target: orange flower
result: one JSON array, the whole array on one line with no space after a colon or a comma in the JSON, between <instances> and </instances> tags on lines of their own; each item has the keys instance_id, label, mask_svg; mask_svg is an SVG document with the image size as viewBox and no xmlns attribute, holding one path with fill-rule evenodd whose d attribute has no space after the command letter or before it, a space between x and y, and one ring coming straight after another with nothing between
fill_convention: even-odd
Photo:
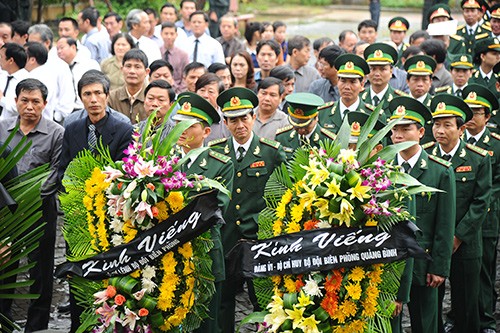
<instances>
[{"instance_id":1,"label":"orange flower","mask_svg":"<svg viewBox=\"0 0 500 333\"><path fill-rule=\"evenodd\" d=\"M304 230L312 230L317 228L317 221L314 220L310 220L304 223Z\"/></svg>"},{"instance_id":2,"label":"orange flower","mask_svg":"<svg viewBox=\"0 0 500 333\"><path fill-rule=\"evenodd\" d=\"M140 317L144 317L148 315L149 313L149 312L146 308L141 308L138 312L138 314Z\"/></svg>"},{"instance_id":3,"label":"orange flower","mask_svg":"<svg viewBox=\"0 0 500 333\"><path fill-rule=\"evenodd\" d=\"M115 296L114 301L116 305L120 306L125 303L126 299L123 295L119 294Z\"/></svg>"},{"instance_id":4,"label":"orange flower","mask_svg":"<svg viewBox=\"0 0 500 333\"><path fill-rule=\"evenodd\" d=\"M159 213L159 209L155 206L151 207L151 209L153 217L157 217Z\"/></svg>"},{"instance_id":5,"label":"orange flower","mask_svg":"<svg viewBox=\"0 0 500 333\"><path fill-rule=\"evenodd\" d=\"M305 286L304 281L303 283L302 275L298 275L297 278L297 280L295 282L296 286L296 290L297 292L301 290L300 289L304 286Z\"/></svg>"},{"instance_id":6,"label":"orange flower","mask_svg":"<svg viewBox=\"0 0 500 333\"><path fill-rule=\"evenodd\" d=\"M109 298L113 298L116 294L116 288L114 286L110 285L109 285L106 290L106 296Z\"/></svg>"},{"instance_id":7,"label":"orange flower","mask_svg":"<svg viewBox=\"0 0 500 333\"><path fill-rule=\"evenodd\" d=\"M151 183L149 183L145 186L152 191L156 190L155 189L155 185Z\"/></svg>"},{"instance_id":8,"label":"orange flower","mask_svg":"<svg viewBox=\"0 0 500 333\"><path fill-rule=\"evenodd\" d=\"M123 186L123 183L121 182L117 184L118 191L119 190L121 190Z\"/></svg>"}]
</instances>

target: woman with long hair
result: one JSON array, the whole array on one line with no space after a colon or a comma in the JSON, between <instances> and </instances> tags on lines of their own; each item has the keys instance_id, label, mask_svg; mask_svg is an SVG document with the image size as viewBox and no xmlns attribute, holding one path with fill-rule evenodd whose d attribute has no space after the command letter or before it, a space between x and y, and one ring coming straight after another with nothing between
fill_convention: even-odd
<instances>
[{"instance_id":1,"label":"woman with long hair","mask_svg":"<svg viewBox=\"0 0 500 333\"><path fill-rule=\"evenodd\" d=\"M254 90L256 89L256 83L254 77L254 73L255 75L252 59L249 53L245 51L239 51L231 58L230 65L231 76L234 87L243 87Z\"/></svg>"}]
</instances>

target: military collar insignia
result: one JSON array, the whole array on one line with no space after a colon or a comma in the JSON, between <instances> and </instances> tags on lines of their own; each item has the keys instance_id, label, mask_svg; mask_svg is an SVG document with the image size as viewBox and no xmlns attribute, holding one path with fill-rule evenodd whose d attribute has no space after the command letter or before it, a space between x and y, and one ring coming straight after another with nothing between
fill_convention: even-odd
<instances>
[{"instance_id":1,"label":"military collar insignia","mask_svg":"<svg viewBox=\"0 0 500 333\"><path fill-rule=\"evenodd\" d=\"M463 148L460 153L459 157L463 157L462 158L466 156L466 152L464 148Z\"/></svg>"},{"instance_id":2,"label":"military collar insignia","mask_svg":"<svg viewBox=\"0 0 500 333\"><path fill-rule=\"evenodd\" d=\"M420 168L423 169L427 168L427 161L426 163L425 159L421 159L421 161Z\"/></svg>"},{"instance_id":3,"label":"military collar insignia","mask_svg":"<svg viewBox=\"0 0 500 333\"><path fill-rule=\"evenodd\" d=\"M438 147L436 146L432 151L432 155L438 156L437 155Z\"/></svg>"},{"instance_id":4,"label":"military collar insignia","mask_svg":"<svg viewBox=\"0 0 500 333\"><path fill-rule=\"evenodd\" d=\"M489 136L487 135L486 135L483 141L483 143L488 143L490 140Z\"/></svg>"},{"instance_id":5,"label":"military collar insignia","mask_svg":"<svg viewBox=\"0 0 500 333\"><path fill-rule=\"evenodd\" d=\"M260 146L256 146L256 147L253 153L255 155L259 155L260 153Z\"/></svg>"},{"instance_id":6,"label":"military collar insignia","mask_svg":"<svg viewBox=\"0 0 500 333\"><path fill-rule=\"evenodd\" d=\"M229 154L230 150L229 146L227 144L224 148L224 152L225 154Z\"/></svg>"},{"instance_id":7,"label":"military collar insignia","mask_svg":"<svg viewBox=\"0 0 500 333\"><path fill-rule=\"evenodd\" d=\"M314 143L315 142L319 141L319 134L317 133L315 133L313 139Z\"/></svg>"},{"instance_id":8,"label":"military collar insignia","mask_svg":"<svg viewBox=\"0 0 500 333\"><path fill-rule=\"evenodd\" d=\"M201 167L205 167L207 164L207 162L205 158L203 158L203 159L199 165Z\"/></svg>"},{"instance_id":9,"label":"military collar insignia","mask_svg":"<svg viewBox=\"0 0 500 333\"><path fill-rule=\"evenodd\" d=\"M290 134L290 138L293 139L295 137L296 133L295 129L294 131L293 129Z\"/></svg>"}]
</instances>

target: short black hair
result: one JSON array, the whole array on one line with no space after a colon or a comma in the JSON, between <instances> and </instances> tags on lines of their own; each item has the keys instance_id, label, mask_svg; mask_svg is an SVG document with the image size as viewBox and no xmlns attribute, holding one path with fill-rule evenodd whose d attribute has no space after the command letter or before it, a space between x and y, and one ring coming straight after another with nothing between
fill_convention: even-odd
<instances>
[{"instance_id":1,"label":"short black hair","mask_svg":"<svg viewBox=\"0 0 500 333\"><path fill-rule=\"evenodd\" d=\"M438 64L444 63L446 59L447 53L445 45L443 41L434 39L429 39L420 44L420 48L425 54L430 56L434 58Z\"/></svg>"},{"instance_id":2,"label":"short black hair","mask_svg":"<svg viewBox=\"0 0 500 333\"><path fill-rule=\"evenodd\" d=\"M5 49L5 54L6 60L13 58L11 59L13 59L15 63L20 69L25 67L27 60L27 54L25 49L21 46L15 43L6 43L0 48Z\"/></svg>"},{"instance_id":3,"label":"short black hair","mask_svg":"<svg viewBox=\"0 0 500 333\"><path fill-rule=\"evenodd\" d=\"M268 45L273 50L277 57L278 56L279 56L281 52L281 48L279 44L276 41L272 40L262 40L258 42L256 49L256 54L258 55L260 51L263 46Z\"/></svg>"},{"instance_id":4,"label":"short black hair","mask_svg":"<svg viewBox=\"0 0 500 333\"><path fill-rule=\"evenodd\" d=\"M315 40L314 39L313 45L313 49L317 51L319 51L319 50L323 44L328 43L330 43L335 44L335 43L331 38L327 37L322 37Z\"/></svg>"},{"instance_id":5,"label":"short black hair","mask_svg":"<svg viewBox=\"0 0 500 333\"><path fill-rule=\"evenodd\" d=\"M250 43L253 37L254 33L258 31L260 32L262 28L262 26L260 22L248 22L250 23L246 24L244 35L245 38L248 43Z\"/></svg>"},{"instance_id":6,"label":"short black hair","mask_svg":"<svg viewBox=\"0 0 500 333\"><path fill-rule=\"evenodd\" d=\"M164 8L173 8L176 14L177 14L177 8L171 3L167 3L169 2L165 3L164 6L163 4L160 10L160 14Z\"/></svg>"},{"instance_id":7,"label":"short black hair","mask_svg":"<svg viewBox=\"0 0 500 333\"><path fill-rule=\"evenodd\" d=\"M281 65L281 66L274 67L269 73L269 77L273 77L283 81L287 81L295 78L295 76L294 72L290 67L285 65Z\"/></svg>"},{"instance_id":8,"label":"short black hair","mask_svg":"<svg viewBox=\"0 0 500 333\"><path fill-rule=\"evenodd\" d=\"M84 21L88 19L90 24L92 27L96 27L100 15L98 10L94 7L86 7L81 13L81 19Z\"/></svg>"},{"instance_id":9,"label":"short black hair","mask_svg":"<svg viewBox=\"0 0 500 333\"><path fill-rule=\"evenodd\" d=\"M175 99L175 92L173 88L167 81L160 79L161 80L156 80L149 83L147 87L145 89L144 95L147 95L148 91L152 88L159 88L167 90L170 103L171 101L172 103Z\"/></svg>"},{"instance_id":10,"label":"short black hair","mask_svg":"<svg viewBox=\"0 0 500 333\"><path fill-rule=\"evenodd\" d=\"M152 8L148 7L149 8L145 8L144 11L147 12L145 13L149 15L150 14L154 14L152 15L156 18L158 18L158 14L156 10Z\"/></svg>"},{"instance_id":11,"label":"short black hair","mask_svg":"<svg viewBox=\"0 0 500 333\"><path fill-rule=\"evenodd\" d=\"M145 68L148 68L148 59L146 55L142 50L135 48L133 48L125 53L125 54L122 61L122 65L125 65L126 61L132 60L138 60L142 62Z\"/></svg>"},{"instance_id":12,"label":"short black hair","mask_svg":"<svg viewBox=\"0 0 500 333\"><path fill-rule=\"evenodd\" d=\"M15 89L16 97L19 97L20 93L24 91L32 91L39 90L41 93L44 102L45 101L46 101L48 94L48 90L46 86L42 82L37 79L32 78L28 78L21 81L17 84Z\"/></svg>"},{"instance_id":13,"label":"short black hair","mask_svg":"<svg viewBox=\"0 0 500 333\"><path fill-rule=\"evenodd\" d=\"M219 63L216 62L216 63L211 64L208 68L208 72L211 73L215 73L221 70L228 69L229 69L229 66L225 64Z\"/></svg>"},{"instance_id":14,"label":"short black hair","mask_svg":"<svg viewBox=\"0 0 500 333\"><path fill-rule=\"evenodd\" d=\"M118 13L114 12L109 12L105 14L103 18L103 22L106 19L110 17L115 17L115 18L117 22L121 22L123 20L122 18Z\"/></svg>"},{"instance_id":15,"label":"short black hair","mask_svg":"<svg viewBox=\"0 0 500 333\"><path fill-rule=\"evenodd\" d=\"M195 0L182 0L180 3L179 7L182 8L184 3L189 2L191 2L195 4L195 5L197 4Z\"/></svg>"},{"instance_id":16,"label":"short black hair","mask_svg":"<svg viewBox=\"0 0 500 333\"><path fill-rule=\"evenodd\" d=\"M192 62L190 63L184 67L183 74L185 77L191 71L200 68L204 68L205 70L205 72L207 72L206 68L204 64L199 62Z\"/></svg>"},{"instance_id":17,"label":"short black hair","mask_svg":"<svg viewBox=\"0 0 500 333\"><path fill-rule=\"evenodd\" d=\"M357 51L357 47L367 44L369 44L369 43L363 40L359 40L355 45L353 49L353 52L352 53L356 54Z\"/></svg>"},{"instance_id":18,"label":"short black hair","mask_svg":"<svg viewBox=\"0 0 500 333\"><path fill-rule=\"evenodd\" d=\"M109 78L103 73L101 71L92 69L83 74L77 85L79 98L81 98L81 93L83 88L88 85L95 84L101 84L103 88L103 92L107 95L109 94L110 82Z\"/></svg>"},{"instance_id":19,"label":"short black hair","mask_svg":"<svg viewBox=\"0 0 500 333\"><path fill-rule=\"evenodd\" d=\"M465 120L461 117L455 117L456 119L457 128L458 128L462 127L465 123Z\"/></svg>"},{"instance_id":20,"label":"short black hair","mask_svg":"<svg viewBox=\"0 0 500 333\"><path fill-rule=\"evenodd\" d=\"M370 19L365 19L367 20L364 20L359 23L357 28L358 32L363 28L374 28L376 32L378 30L378 26L376 22L375 21Z\"/></svg>"},{"instance_id":21,"label":"short black hair","mask_svg":"<svg viewBox=\"0 0 500 333\"><path fill-rule=\"evenodd\" d=\"M193 16L198 15L202 15L205 22L209 22L209 18L207 14L203 11L198 10L190 14L189 19L191 21Z\"/></svg>"},{"instance_id":22,"label":"short black hair","mask_svg":"<svg viewBox=\"0 0 500 333\"><path fill-rule=\"evenodd\" d=\"M134 49L136 46L131 36L127 33L120 32L113 36L111 42L111 54L114 55L115 55L114 47L117 40L121 38L125 38L125 39L132 49Z\"/></svg>"},{"instance_id":23,"label":"short black hair","mask_svg":"<svg viewBox=\"0 0 500 333\"><path fill-rule=\"evenodd\" d=\"M197 91L205 86L213 83L217 83L218 91L220 94L224 89L224 84L222 81L216 74L212 73L206 73L201 76L198 79L195 84L195 91Z\"/></svg>"},{"instance_id":24,"label":"short black hair","mask_svg":"<svg viewBox=\"0 0 500 333\"><path fill-rule=\"evenodd\" d=\"M279 89L279 93L281 96L284 92L284 87L281 80L274 77L267 77L259 82L257 91L258 90L265 89L267 89L272 86L277 85L278 85Z\"/></svg>"},{"instance_id":25,"label":"short black hair","mask_svg":"<svg viewBox=\"0 0 500 333\"><path fill-rule=\"evenodd\" d=\"M177 31L177 27L174 23L170 22L165 22L161 23L161 31L163 31L163 29L168 28L174 28L176 32Z\"/></svg>"},{"instance_id":26,"label":"short black hair","mask_svg":"<svg viewBox=\"0 0 500 333\"><path fill-rule=\"evenodd\" d=\"M423 51L417 46L410 46L404 51L403 52L401 56L403 58L408 59L408 57L416 55Z\"/></svg>"},{"instance_id":27,"label":"short black hair","mask_svg":"<svg viewBox=\"0 0 500 333\"><path fill-rule=\"evenodd\" d=\"M331 45L326 47L321 50L318 56L318 60L319 59L323 58L332 68L333 66L334 68L337 57L345 53L345 50L340 47L336 45Z\"/></svg>"},{"instance_id":28,"label":"short black hair","mask_svg":"<svg viewBox=\"0 0 500 333\"><path fill-rule=\"evenodd\" d=\"M288 40L288 55L292 55L293 51L293 50L297 49L299 51L303 49L303 48L311 45L310 40L306 37L301 35L297 35L295 36L294 36Z\"/></svg>"},{"instance_id":29,"label":"short black hair","mask_svg":"<svg viewBox=\"0 0 500 333\"><path fill-rule=\"evenodd\" d=\"M12 32L12 36L10 37L14 37L15 33L16 33L21 36L28 34L28 30L30 26L30 23L26 21L20 20L16 20L12 22L11 21Z\"/></svg>"},{"instance_id":30,"label":"short black hair","mask_svg":"<svg viewBox=\"0 0 500 333\"><path fill-rule=\"evenodd\" d=\"M40 65L42 65L46 63L48 58L48 52L46 48L41 43L37 42L27 42L24 47L25 47L26 52L27 56L27 59L31 58L35 58L36 62Z\"/></svg>"},{"instance_id":31,"label":"short black hair","mask_svg":"<svg viewBox=\"0 0 500 333\"><path fill-rule=\"evenodd\" d=\"M61 22L71 22L72 25L75 30L79 30L78 22L73 18L69 17L64 17L59 20L59 24ZM83 13L82 16L83 18Z\"/></svg>"},{"instance_id":32,"label":"short black hair","mask_svg":"<svg viewBox=\"0 0 500 333\"><path fill-rule=\"evenodd\" d=\"M422 38L423 38L426 40L430 39L430 36L428 32L424 30L418 30L416 31L410 35L409 40L410 44L411 44L416 40Z\"/></svg>"},{"instance_id":33,"label":"short black hair","mask_svg":"<svg viewBox=\"0 0 500 333\"><path fill-rule=\"evenodd\" d=\"M152 62L149 67L150 71L149 75L151 78L151 76L154 72L160 68L165 67L167 67L172 75L173 75L174 71L174 69L172 65L168 62L162 59L159 59Z\"/></svg>"},{"instance_id":34,"label":"short black hair","mask_svg":"<svg viewBox=\"0 0 500 333\"><path fill-rule=\"evenodd\" d=\"M60 40L63 39L65 39L68 45L71 46L75 46L76 49L78 49L77 42L76 40L70 37L61 37Z\"/></svg>"},{"instance_id":35,"label":"short black hair","mask_svg":"<svg viewBox=\"0 0 500 333\"><path fill-rule=\"evenodd\" d=\"M287 27L285 23L282 21L276 21L272 24L273 28L273 30L275 33L277 29L284 26L285 27Z\"/></svg>"}]
</instances>

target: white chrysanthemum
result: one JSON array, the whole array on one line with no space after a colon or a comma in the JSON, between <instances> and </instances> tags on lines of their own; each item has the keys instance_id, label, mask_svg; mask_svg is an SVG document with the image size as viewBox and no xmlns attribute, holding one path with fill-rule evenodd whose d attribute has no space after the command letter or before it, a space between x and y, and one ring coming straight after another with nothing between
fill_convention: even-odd
<instances>
[{"instance_id":1,"label":"white chrysanthemum","mask_svg":"<svg viewBox=\"0 0 500 333\"><path fill-rule=\"evenodd\" d=\"M331 226L327 220L320 220L320 222L318 222L317 227L318 228L330 228Z\"/></svg>"},{"instance_id":2,"label":"white chrysanthemum","mask_svg":"<svg viewBox=\"0 0 500 333\"><path fill-rule=\"evenodd\" d=\"M114 232L118 233L122 232L123 226L125 224L118 219L114 218L111 222L110 225L111 228Z\"/></svg>"},{"instance_id":3,"label":"white chrysanthemum","mask_svg":"<svg viewBox=\"0 0 500 333\"><path fill-rule=\"evenodd\" d=\"M154 267L150 266L145 266L142 270L142 277L147 279L151 279L155 277L156 276L156 272Z\"/></svg>"},{"instance_id":4,"label":"white chrysanthemum","mask_svg":"<svg viewBox=\"0 0 500 333\"><path fill-rule=\"evenodd\" d=\"M142 281L142 288L146 290L146 293L150 293L158 286L151 280L146 278L142 278L141 283Z\"/></svg>"},{"instance_id":5,"label":"white chrysanthemum","mask_svg":"<svg viewBox=\"0 0 500 333\"><path fill-rule=\"evenodd\" d=\"M322 287L318 286L318 285L315 280L310 277L306 282L305 286L302 289L307 295L312 297L315 296L321 297L322 295L322 290L321 292Z\"/></svg>"},{"instance_id":6,"label":"white chrysanthemum","mask_svg":"<svg viewBox=\"0 0 500 333\"><path fill-rule=\"evenodd\" d=\"M118 235L114 234L116 235L113 235L111 241L114 246L118 246L123 244L124 242L124 240L122 236Z\"/></svg>"}]
</instances>

